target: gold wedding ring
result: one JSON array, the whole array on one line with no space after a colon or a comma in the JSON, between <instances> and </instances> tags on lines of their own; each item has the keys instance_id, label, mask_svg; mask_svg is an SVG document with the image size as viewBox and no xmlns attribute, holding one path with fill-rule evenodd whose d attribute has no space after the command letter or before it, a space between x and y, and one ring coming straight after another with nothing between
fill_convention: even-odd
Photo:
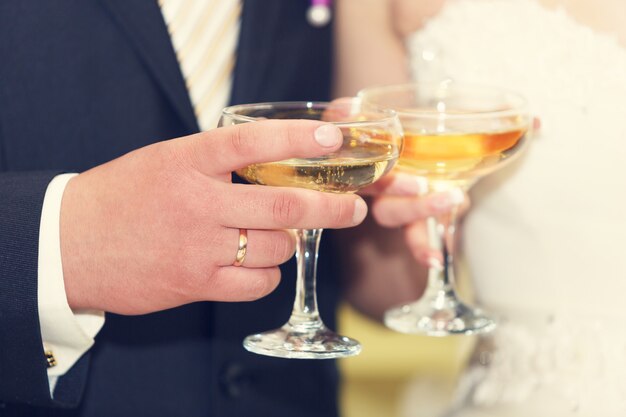
<instances>
[{"instance_id":1,"label":"gold wedding ring","mask_svg":"<svg viewBox=\"0 0 626 417\"><path fill-rule=\"evenodd\" d=\"M247 235L247 229L239 229L239 239L238 248L233 266L241 266L244 262L247 250L247 244L248 240Z\"/></svg>"}]
</instances>

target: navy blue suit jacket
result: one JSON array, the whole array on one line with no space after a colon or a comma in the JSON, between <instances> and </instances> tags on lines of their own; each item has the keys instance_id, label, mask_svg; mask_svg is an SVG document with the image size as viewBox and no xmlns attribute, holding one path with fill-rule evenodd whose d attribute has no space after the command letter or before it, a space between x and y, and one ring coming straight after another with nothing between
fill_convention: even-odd
<instances>
[{"instance_id":1,"label":"navy blue suit jacket","mask_svg":"<svg viewBox=\"0 0 626 417\"><path fill-rule=\"evenodd\" d=\"M109 314L93 348L58 382L54 399L50 399L37 310L37 267L38 233L43 196L50 179L60 171L79 172L153 142L197 132L198 125L156 0L8 0L0 2L0 415L55 416L190 416L325 417L336 415L337 372L333 361L304 361L275 359L246 353L240 344L245 335L281 326L290 313L293 299L295 269L292 262L283 268L283 280L276 293L254 303L198 303L150 315L131 317ZM245 0L231 102L235 103L286 100L328 100L331 66L331 28L314 29L304 21L308 0ZM324 321L333 326L337 293L330 269L331 250L321 254L319 293Z\"/></svg>"}]
</instances>

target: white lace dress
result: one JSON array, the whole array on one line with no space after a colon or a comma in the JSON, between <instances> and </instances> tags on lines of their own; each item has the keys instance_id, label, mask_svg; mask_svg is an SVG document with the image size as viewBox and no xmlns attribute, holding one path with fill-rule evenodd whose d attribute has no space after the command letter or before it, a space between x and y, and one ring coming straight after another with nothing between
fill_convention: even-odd
<instances>
[{"instance_id":1,"label":"white lace dress","mask_svg":"<svg viewBox=\"0 0 626 417\"><path fill-rule=\"evenodd\" d=\"M492 338L493 349L479 356L483 365L477 364L462 377L458 408L451 414L464 416L539 417L582 416L609 417L626 415L626 50L608 35L599 34L575 22L561 10L547 11L531 0L455 0L422 30L409 39L416 79L451 78L455 80L502 86L523 92L542 124L540 135L533 140L525 157L478 184L473 191L473 207L466 223L464 248L480 303L501 317L503 321Z\"/></svg>"}]
</instances>

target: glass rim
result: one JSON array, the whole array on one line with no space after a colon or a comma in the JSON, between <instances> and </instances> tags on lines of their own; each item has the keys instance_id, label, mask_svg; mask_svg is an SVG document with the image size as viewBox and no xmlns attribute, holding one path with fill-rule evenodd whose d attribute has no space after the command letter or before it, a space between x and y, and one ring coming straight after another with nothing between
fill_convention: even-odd
<instances>
[{"instance_id":1,"label":"glass rim","mask_svg":"<svg viewBox=\"0 0 626 417\"><path fill-rule=\"evenodd\" d=\"M326 108L331 105L348 106L352 107L354 103L337 103L322 101L280 101L276 102L266 102L242 104L238 104L225 107L221 112L222 116L227 116L240 121L252 122L266 119L262 118L250 116L236 113L237 109L270 109L274 108L281 109L303 109ZM374 119L368 120L329 121L319 120L320 122L327 123L341 127L362 127L374 124L389 122L398 121L398 112L392 109L380 108L375 109L382 117ZM352 99L359 100L357 104L361 104L359 97L351 97ZM273 120L299 120L297 119L270 119Z\"/></svg>"},{"instance_id":2,"label":"glass rim","mask_svg":"<svg viewBox=\"0 0 626 417\"><path fill-rule=\"evenodd\" d=\"M512 108L500 110L491 110L477 111L469 113L448 113L436 111L392 109L400 116L411 117L418 117L428 119L471 119L512 116L521 114L530 115L527 99L519 93L513 90L492 85L476 83L470 83L456 82L449 80L438 82L415 82L373 86L364 88L358 91L357 96L364 104L385 109L387 108L374 102L369 101L364 97L368 94L374 94L398 92L416 90L419 88L432 90L437 89L444 91L447 89L456 90L468 90L478 92L482 92L497 93L504 96L513 98L515 102Z\"/></svg>"}]
</instances>

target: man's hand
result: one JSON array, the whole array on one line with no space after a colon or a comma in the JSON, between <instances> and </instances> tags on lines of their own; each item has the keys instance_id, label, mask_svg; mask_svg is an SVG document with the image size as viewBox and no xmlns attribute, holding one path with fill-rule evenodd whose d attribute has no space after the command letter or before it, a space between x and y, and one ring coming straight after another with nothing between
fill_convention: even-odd
<instances>
[{"instance_id":1,"label":"man's hand","mask_svg":"<svg viewBox=\"0 0 626 417\"><path fill-rule=\"evenodd\" d=\"M276 161L294 157L314 157L338 150L342 141L341 132L334 126L314 121L261 121L218 129L145 147L75 177L69 182L63 197L61 216L61 246L65 286L69 304L73 309L96 309L125 314L143 314L201 300L242 301L257 299L269 293L279 284L280 272L277 266L292 257L295 245L293 238L285 229L300 228L342 228L356 225L364 219L367 209L362 199L354 195L328 194L309 190L238 184L231 184L231 172L253 163ZM239 228L248 230L247 254L242 267L232 266L238 250Z\"/></svg>"}]
</instances>

